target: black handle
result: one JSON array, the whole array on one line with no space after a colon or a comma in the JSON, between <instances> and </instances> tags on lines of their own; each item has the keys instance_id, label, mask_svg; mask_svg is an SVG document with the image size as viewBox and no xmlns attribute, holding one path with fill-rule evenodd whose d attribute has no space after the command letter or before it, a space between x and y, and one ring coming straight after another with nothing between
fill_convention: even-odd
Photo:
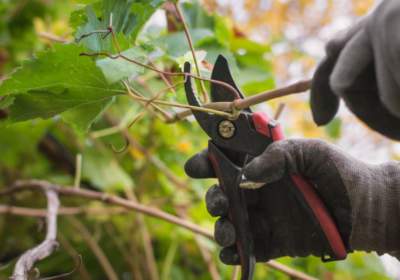
<instances>
[{"instance_id":1,"label":"black handle","mask_svg":"<svg viewBox=\"0 0 400 280\"><path fill-rule=\"evenodd\" d=\"M235 227L236 235L236 244L240 259L242 269L241 280L248 280L252 279L256 260L254 254L254 244L250 229L247 207L244 195L244 191L240 188L240 183L242 179L242 169L234 164L212 141L209 141L208 150L208 155L218 179L220 187L222 188L229 201L229 218Z\"/></svg>"}]
</instances>

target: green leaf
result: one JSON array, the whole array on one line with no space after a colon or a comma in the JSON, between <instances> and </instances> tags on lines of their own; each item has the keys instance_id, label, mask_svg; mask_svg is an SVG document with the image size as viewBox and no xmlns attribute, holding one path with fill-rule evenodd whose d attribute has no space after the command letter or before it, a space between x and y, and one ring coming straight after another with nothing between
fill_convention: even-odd
<instances>
[{"instance_id":1,"label":"green leaf","mask_svg":"<svg viewBox=\"0 0 400 280\"><path fill-rule=\"evenodd\" d=\"M76 38L80 38L83 36L95 31L106 30L109 24L110 23L103 21L99 20L92 5L90 5L85 8L87 23L83 26L79 28L75 35ZM110 51L112 45L110 36L105 38L106 33L102 34L95 34L88 36L81 41L85 47L93 51L99 52L100 51Z\"/></svg>"},{"instance_id":2,"label":"green leaf","mask_svg":"<svg viewBox=\"0 0 400 280\"><path fill-rule=\"evenodd\" d=\"M229 47L229 43L231 40L233 36L233 34L231 26L229 26L229 23L227 19L223 17L217 16L215 18L215 34L216 38L220 44L226 47Z\"/></svg>"},{"instance_id":3,"label":"green leaf","mask_svg":"<svg viewBox=\"0 0 400 280\"><path fill-rule=\"evenodd\" d=\"M182 6L182 10L187 24L191 29L204 28L212 30L214 29L215 20L213 16L208 14L199 3L195 2L196 3L183 3Z\"/></svg>"},{"instance_id":4,"label":"green leaf","mask_svg":"<svg viewBox=\"0 0 400 280\"><path fill-rule=\"evenodd\" d=\"M156 45L165 51L170 57L177 58L183 56L186 52L190 50L186 40L184 32L176 32L171 34L163 36L156 40L151 44ZM195 30L190 30L190 32L193 42L195 45L200 41L204 40L208 38L213 38L213 32L208 29L193 29Z\"/></svg>"},{"instance_id":5,"label":"green leaf","mask_svg":"<svg viewBox=\"0 0 400 280\"><path fill-rule=\"evenodd\" d=\"M145 24L150 18L153 14L166 0L142 0L136 2L132 4L131 10L131 14L128 20L127 26L125 32L127 32L134 41Z\"/></svg>"},{"instance_id":6,"label":"green leaf","mask_svg":"<svg viewBox=\"0 0 400 280\"><path fill-rule=\"evenodd\" d=\"M37 157L38 152L37 149L37 145L39 141L45 133L49 122L41 121L43 122L26 122L18 124L14 126L6 127L1 127L0 148L0 166L16 166L24 162L24 161L31 160L32 157Z\"/></svg>"},{"instance_id":7,"label":"green leaf","mask_svg":"<svg viewBox=\"0 0 400 280\"><path fill-rule=\"evenodd\" d=\"M131 62L125 60L121 58L117 59L106 58L97 61L97 66L101 69L107 80L111 84L120 81L125 78L135 77L135 76L144 72L143 67L137 65ZM146 53L141 48L135 47L121 53L125 56L131 59L145 63Z\"/></svg>"},{"instance_id":8,"label":"green leaf","mask_svg":"<svg viewBox=\"0 0 400 280\"><path fill-rule=\"evenodd\" d=\"M37 118L49 118L70 109L87 104L107 100L114 95L120 93L108 85L104 76L100 69L97 68L95 63L91 58L79 56L83 49L76 45L56 45L54 50L47 52L40 53L37 59L25 62L22 67L0 86L0 96L11 96L15 97L14 103L9 107L10 111L9 121L14 122Z\"/></svg>"},{"instance_id":9,"label":"green leaf","mask_svg":"<svg viewBox=\"0 0 400 280\"><path fill-rule=\"evenodd\" d=\"M134 1L128 0L103 0L101 3L100 14L96 14L94 7L90 5L86 7L86 24L79 28L75 36L78 38L93 31L106 30L111 22L114 32L117 34L121 33L127 36L129 36L132 41L135 41L138 34L150 17L165 0L154 0L150 1L146 0L138 0ZM106 50L111 51L111 38L104 39L104 34L96 34L91 36L87 37L82 40L86 47L94 51ZM82 12L76 11L70 21L75 24L83 19ZM111 20L111 14L112 16L112 23Z\"/></svg>"},{"instance_id":10,"label":"green leaf","mask_svg":"<svg viewBox=\"0 0 400 280\"><path fill-rule=\"evenodd\" d=\"M85 104L72 109L67 111L62 114L62 119L72 127L79 133L84 133L88 131L94 123L98 121L101 116L108 108L112 103L114 101L114 97L96 102L89 104Z\"/></svg>"},{"instance_id":11,"label":"green leaf","mask_svg":"<svg viewBox=\"0 0 400 280\"><path fill-rule=\"evenodd\" d=\"M97 149L94 147L89 147L85 149L83 154L82 177L84 179L86 179L96 186L102 189L116 189L120 190L126 188L133 187L133 182L130 177L118 163L113 157L113 155L109 151Z\"/></svg>"}]
</instances>

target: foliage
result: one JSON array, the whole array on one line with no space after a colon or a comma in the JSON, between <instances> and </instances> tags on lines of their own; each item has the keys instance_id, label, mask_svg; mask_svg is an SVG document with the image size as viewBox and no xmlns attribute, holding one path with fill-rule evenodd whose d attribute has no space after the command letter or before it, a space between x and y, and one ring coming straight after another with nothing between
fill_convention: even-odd
<instances>
[{"instance_id":1,"label":"foliage","mask_svg":"<svg viewBox=\"0 0 400 280\"><path fill-rule=\"evenodd\" d=\"M76 154L82 154L83 159L81 187L99 190L132 198L190 220L201 226L212 229L212 221L205 208L203 196L211 181L190 181L184 175L183 164L189 156L206 146L207 138L197 124L188 120L173 124L167 124L150 112L151 108L129 98L121 82L126 81L145 97L152 97L165 87L165 79L172 84L182 82L182 77L161 78L159 74L121 59L83 56L79 54L101 51L116 55L120 49L126 57L170 71L180 71L182 62L192 58L181 23L169 4L161 0L91 0L35 1L4 1L0 3L0 70L4 80L0 87L0 116L7 115L0 123L0 184L6 186L20 178L38 178L64 185L74 184ZM78 199L63 199L63 205L103 210L100 214L78 216L121 279L150 279L149 256L154 255L156 270L161 279L210 279L207 264L199 250L210 251L213 262L223 279L230 279L232 268L222 265L218 260L218 248L211 242L163 221L133 213L115 215L96 202L89 202ZM275 87L271 41L259 42L252 40L228 17L204 10L203 5L195 1L186 2L181 6L197 51L202 75L208 77L210 68L218 54L224 54L228 59L236 79L246 96ZM80 253L84 262L71 279L105 279L104 271L99 268L98 260L73 221L61 215L59 223L61 249L38 265L41 275L51 276L73 270L75 257ZM39 242L44 236L41 220L5 215L0 218L0 279L7 279L18 256ZM336 279L385 279L384 272L376 256L357 253L344 262L324 264L314 257L298 259L283 258L281 262L319 278ZM288 105L297 117L295 122L286 124L289 133L323 137L335 139L340 137L342 121L337 120L324 130L313 127L305 116L305 101L288 101ZM42 208L46 205L44 199L25 193L12 198L2 198L2 204ZM259 264L256 279L286 279L286 275ZM185 103L182 86L177 86L176 90L169 89L160 99ZM128 135L130 144L121 154L113 151L124 147ZM259 108L271 111L277 107L277 102ZM42 33L50 33L63 43L50 40ZM167 18L167 26L160 26L156 21ZM151 249L145 241L146 234L150 235ZM115 36L106 32L111 23ZM84 34L99 30L103 32L88 36ZM166 18L163 14L152 17L158 11L164 11ZM172 114L172 108L165 108Z\"/></svg>"}]
</instances>

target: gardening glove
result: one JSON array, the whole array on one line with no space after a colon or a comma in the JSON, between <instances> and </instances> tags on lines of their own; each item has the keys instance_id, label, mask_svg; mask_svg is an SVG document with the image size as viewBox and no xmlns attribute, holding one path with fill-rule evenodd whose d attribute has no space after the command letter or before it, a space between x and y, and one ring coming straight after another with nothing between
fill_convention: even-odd
<instances>
[{"instance_id":1,"label":"gardening glove","mask_svg":"<svg viewBox=\"0 0 400 280\"><path fill-rule=\"evenodd\" d=\"M400 0L385 0L373 12L362 19L351 28L329 42L326 47L326 56L317 69L314 76L311 89L311 105L314 121L319 125L324 125L331 121L337 112L339 105L339 98L342 98L351 111L371 128L390 138L400 140L400 34L398 30L400 23Z\"/></svg>"},{"instance_id":2,"label":"gardening glove","mask_svg":"<svg viewBox=\"0 0 400 280\"><path fill-rule=\"evenodd\" d=\"M258 157L252 160L244 169L244 175L248 180L265 183L261 188L245 190L245 194L251 231L254 241L256 260L260 262L283 256L303 256L312 255L321 256L327 253L324 241L318 233L318 229L312 219L291 190L295 188L288 176L292 174L301 174L312 183L335 221L348 252L355 250L372 251L400 256L400 163L390 162L378 165L368 164L350 156L338 148L319 140L300 140L285 140L273 143ZM207 209L212 216L220 216L215 225L214 238L223 248L220 254L221 260L227 264L239 264L239 258L235 245L235 230L228 218L229 203L221 188L215 185L209 189L206 195ZM185 166L186 173L193 178L205 178L214 177L213 169L207 157L207 151L203 151L190 159Z\"/></svg>"}]
</instances>

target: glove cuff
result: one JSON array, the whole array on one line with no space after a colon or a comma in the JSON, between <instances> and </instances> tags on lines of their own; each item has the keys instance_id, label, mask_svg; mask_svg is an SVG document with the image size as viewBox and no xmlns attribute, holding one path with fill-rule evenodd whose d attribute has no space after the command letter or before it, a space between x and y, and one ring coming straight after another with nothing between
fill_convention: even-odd
<instances>
[{"instance_id":1,"label":"glove cuff","mask_svg":"<svg viewBox=\"0 0 400 280\"><path fill-rule=\"evenodd\" d=\"M353 250L376 251L379 255L393 251L400 251L400 163L396 162L389 162L381 165L375 166L369 168L370 172L364 172L357 174L365 177L353 179L353 186L348 186L352 205L352 210L353 228L350 239L350 244Z\"/></svg>"}]
</instances>

